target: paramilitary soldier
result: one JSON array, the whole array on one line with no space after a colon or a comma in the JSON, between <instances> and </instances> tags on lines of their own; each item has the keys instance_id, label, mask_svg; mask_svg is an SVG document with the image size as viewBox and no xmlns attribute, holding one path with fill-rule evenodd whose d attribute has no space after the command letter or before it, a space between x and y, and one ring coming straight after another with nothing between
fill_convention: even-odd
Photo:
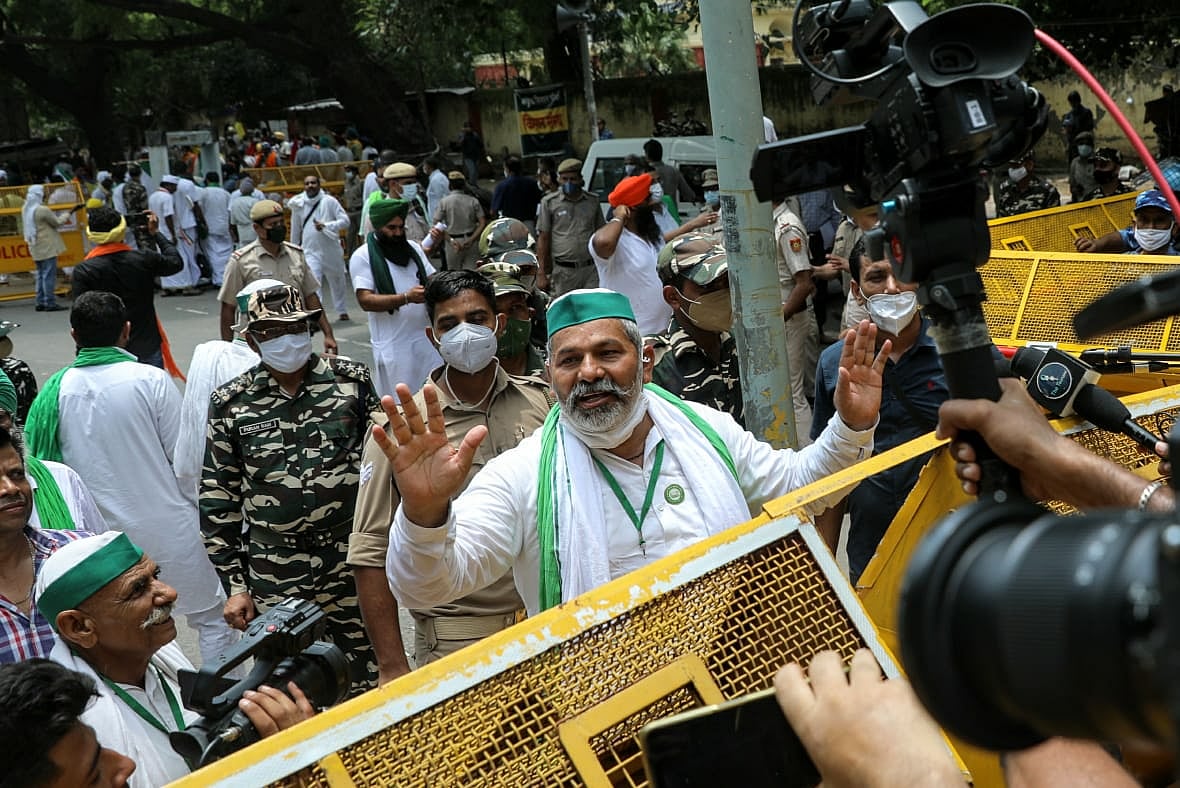
<instances>
[{"instance_id":1,"label":"paramilitary soldier","mask_svg":"<svg viewBox=\"0 0 1180 788\"><path fill-rule=\"evenodd\" d=\"M212 393L200 495L201 527L210 556L229 597L224 612L228 624L242 630L263 608L291 595L315 602L328 614L327 634L347 655L352 668L353 694L375 686L376 665L359 611L354 578L345 561L358 487L361 451L378 404L363 363L313 354L308 324L319 318L320 309L307 310L297 289L285 284L253 292L240 326L250 346L260 354L262 362Z\"/></svg>"},{"instance_id":2,"label":"paramilitary soldier","mask_svg":"<svg viewBox=\"0 0 1180 788\"><path fill-rule=\"evenodd\" d=\"M663 285L663 298L674 310L667 331L645 339L645 343L652 349L655 362L652 374L653 382L685 399L729 413L740 425L743 421L743 404L735 342L729 331L733 320L725 249L706 234L688 234L666 244L658 257L657 271Z\"/></svg>"}]
</instances>

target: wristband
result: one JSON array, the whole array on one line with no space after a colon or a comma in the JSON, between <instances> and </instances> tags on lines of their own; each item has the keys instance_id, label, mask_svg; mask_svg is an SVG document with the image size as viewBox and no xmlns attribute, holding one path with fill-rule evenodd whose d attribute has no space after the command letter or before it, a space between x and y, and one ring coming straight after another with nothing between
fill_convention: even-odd
<instances>
[{"instance_id":1,"label":"wristband","mask_svg":"<svg viewBox=\"0 0 1180 788\"><path fill-rule=\"evenodd\" d=\"M1167 483L1163 480L1157 480L1150 483L1144 488L1139 497L1137 507L1138 511L1142 512L1146 512L1150 501L1156 492Z\"/></svg>"}]
</instances>

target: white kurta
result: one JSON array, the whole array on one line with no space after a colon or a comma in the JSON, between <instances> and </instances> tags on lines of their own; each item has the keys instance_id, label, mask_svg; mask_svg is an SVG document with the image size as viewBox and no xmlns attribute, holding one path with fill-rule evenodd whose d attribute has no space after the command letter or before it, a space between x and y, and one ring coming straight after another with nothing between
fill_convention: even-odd
<instances>
[{"instance_id":1,"label":"white kurta","mask_svg":"<svg viewBox=\"0 0 1180 788\"><path fill-rule=\"evenodd\" d=\"M447 524L428 529L409 522L399 504L391 529L387 565L389 584L400 603L410 608L427 608L449 602L486 586L510 570L530 616L539 612L539 549L537 531L537 478L541 449L541 429L489 462L452 505ZM690 402L685 402L715 429L731 453L751 516L767 502L872 455L873 431L853 432L836 416L814 444L800 451L776 450L744 430L727 414ZM710 513L701 511L693 480L700 475L678 461L675 446L667 446L652 508L642 524L645 544L641 550L634 526L605 482L597 487L607 525L609 573L613 579L699 541L709 533ZM630 502L643 501L656 445L664 437L654 427L648 435L643 468L620 461L605 452L593 452L610 468ZM810 513L819 513L843 497L847 491L839 491L809 507ZM666 493L673 484L682 490Z\"/></svg>"},{"instance_id":2,"label":"white kurta","mask_svg":"<svg viewBox=\"0 0 1180 788\"><path fill-rule=\"evenodd\" d=\"M229 228L229 210L230 194L219 185L212 185L199 190L201 207L208 229L208 236L200 242L213 272L213 284L218 285L222 284L224 269L234 247Z\"/></svg>"},{"instance_id":3,"label":"white kurta","mask_svg":"<svg viewBox=\"0 0 1180 788\"><path fill-rule=\"evenodd\" d=\"M350 222L346 211L332 195L321 192L314 201L309 201L305 193L293 197L288 204L291 210L291 243L302 247L306 260L322 287L326 286L331 291L332 304L338 314L348 313L346 294L349 288L340 233L348 229ZM322 223L323 228L317 231L315 221ZM321 303L329 303L320 292Z\"/></svg>"},{"instance_id":4,"label":"white kurta","mask_svg":"<svg viewBox=\"0 0 1180 788\"><path fill-rule=\"evenodd\" d=\"M197 507L183 492L173 470L173 455L180 427L181 396L168 374L159 368L132 362L69 369L62 378L59 399L59 438L64 461L80 475L93 496L109 528L121 530L161 567L162 579L178 591L177 611L184 614L207 610L224 602L224 595L200 534Z\"/></svg>"},{"instance_id":5,"label":"white kurta","mask_svg":"<svg viewBox=\"0 0 1180 788\"><path fill-rule=\"evenodd\" d=\"M373 379L377 396L393 395L396 383L405 383L413 391L417 391L426 380L430 372L442 363L441 357L425 333L429 320L425 304L410 303L396 310L391 314L384 312L368 312L372 349L374 361ZM354 289L376 291L376 286L370 266L367 244L362 243L350 258L349 269ZM395 288L401 294L419 285L417 266L412 262L404 268L387 262ZM411 241L411 248L422 257L427 275L433 274L434 270L417 244Z\"/></svg>"},{"instance_id":6,"label":"white kurta","mask_svg":"<svg viewBox=\"0 0 1180 788\"><path fill-rule=\"evenodd\" d=\"M125 755L135 762L136 768L127 785L131 788L158 788L188 775L190 771L183 759L171 747L167 736L137 715L99 676L88 663L73 654L65 642L58 638L50 654L50 659L91 678L95 683L98 696L81 715L80 720L93 728L100 745ZM146 673L144 688L122 684L118 685L148 710L171 731L177 727L160 681L161 675L179 702L181 698L177 671L194 669L174 640L156 652ZM201 715L182 707L181 714L186 726L196 721Z\"/></svg>"},{"instance_id":7,"label":"white kurta","mask_svg":"<svg viewBox=\"0 0 1180 788\"><path fill-rule=\"evenodd\" d=\"M97 534L107 531L108 527L96 502L79 475L70 467L61 463L50 461L42 461L56 482L74 522L74 529ZM31 474L27 478L34 493L34 505L28 524L35 528L43 527L37 505L37 498L35 494L37 482Z\"/></svg>"},{"instance_id":8,"label":"white kurta","mask_svg":"<svg viewBox=\"0 0 1180 788\"><path fill-rule=\"evenodd\" d=\"M210 396L214 390L259 363L260 357L243 341L226 342L219 339L199 344L195 349L187 372L185 390L181 408L180 427L175 450L173 466L183 492L196 505L204 458Z\"/></svg>"},{"instance_id":9,"label":"white kurta","mask_svg":"<svg viewBox=\"0 0 1180 788\"><path fill-rule=\"evenodd\" d=\"M597 267L600 286L623 294L628 297L636 316L640 332L646 337L664 332L672 315L671 307L663 300L663 286L657 274L656 266L659 249L628 229L623 229L613 254L606 259L595 253L592 235L588 243L589 252Z\"/></svg>"},{"instance_id":10,"label":"white kurta","mask_svg":"<svg viewBox=\"0 0 1180 788\"><path fill-rule=\"evenodd\" d=\"M235 248L239 249L257 239L257 235L253 227L253 222L250 218L250 212L254 204L262 199L260 193L256 190L247 195L238 194L232 197L229 205L230 219L237 231L238 237Z\"/></svg>"}]
</instances>

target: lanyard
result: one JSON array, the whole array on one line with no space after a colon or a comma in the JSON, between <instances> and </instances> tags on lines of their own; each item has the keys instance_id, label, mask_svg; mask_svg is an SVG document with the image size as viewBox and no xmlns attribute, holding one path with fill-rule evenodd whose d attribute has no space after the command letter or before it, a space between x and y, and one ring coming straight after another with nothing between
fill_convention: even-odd
<instances>
[{"instance_id":1,"label":"lanyard","mask_svg":"<svg viewBox=\"0 0 1180 788\"><path fill-rule=\"evenodd\" d=\"M610 488L623 509L630 519L639 537L639 547L646 558L645 541L642 531L643 522L650 511L664 456L665 443L662 439L657 446L641 512L637 515L634 508L629 501L615 478L600 460L592 455L595 464L605 478Z\"/></svg>"},{"instance_id":2,"label":"lanyard","mask_svg":"<svg viewBox=\"0 0 1180 788\"><path fill-rule=\"evenodd\" d=\"M103 680L118 697L140 717L149 724L166 735L171 733L158 718L122 688L104 676ZM159 669L154 666L158 680L165 694L176 724L178 731L183 731L186 727L177 699Z\"/></svg>"}]
</instances>

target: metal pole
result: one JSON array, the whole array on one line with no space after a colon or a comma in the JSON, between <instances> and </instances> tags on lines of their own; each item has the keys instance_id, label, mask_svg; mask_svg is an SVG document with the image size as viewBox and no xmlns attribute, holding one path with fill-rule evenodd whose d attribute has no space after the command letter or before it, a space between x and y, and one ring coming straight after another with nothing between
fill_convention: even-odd
<instances>
[{"instance_id":1,"label":"metal pole","mask_svg":"<svg viewBox=\"0 0 1180 788\"><path fill-rule=\"evenodd\" d=\"M770 204L758 202L748 175L756 148L763 140L762 110L751 8L749 0L710 0L699 4L710 106L717 157L722 216L735 321L732 332L737 344L747 430L777 447L798 446L786 346L786 336L772 230Z\"/></svg>"},{"instance_id":2,"label":"metal pole","mask_svg":"<svg viewBox=\"0 0 1180 788\"><path fill-rule=\"evenodd\" d=\"M590 58L590 33L588 24L583 21L578 23L578 34L581 51L581 56L583 68L583 82L584 94L591 130L591 140L596 142L599 138L597 126L597 114L593 80L593 70Z\"/></svg>"}]
</instances>

